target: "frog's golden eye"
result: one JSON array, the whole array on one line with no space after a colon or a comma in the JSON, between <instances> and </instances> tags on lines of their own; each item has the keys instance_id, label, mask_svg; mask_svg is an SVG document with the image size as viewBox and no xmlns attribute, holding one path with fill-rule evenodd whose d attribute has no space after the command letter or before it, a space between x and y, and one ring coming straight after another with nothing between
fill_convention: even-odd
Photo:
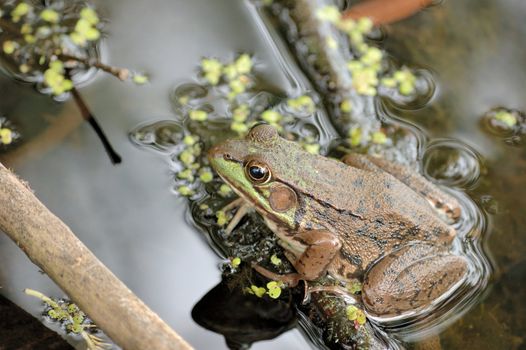
<instances>
[{"instance_id":1,"label":"frog's golden eye","mask_svg":"<svg viewBox=\"0 0 526 350\"><path fill-rule=\"evenodd\" d=\"M250 160L252 161L247 162L245 166L245 171L249 179L254 182L258 184L263 184L269 181L271 177L271 172L267 165L259 161L255 160Z\"/></svg>"}]
</instances>

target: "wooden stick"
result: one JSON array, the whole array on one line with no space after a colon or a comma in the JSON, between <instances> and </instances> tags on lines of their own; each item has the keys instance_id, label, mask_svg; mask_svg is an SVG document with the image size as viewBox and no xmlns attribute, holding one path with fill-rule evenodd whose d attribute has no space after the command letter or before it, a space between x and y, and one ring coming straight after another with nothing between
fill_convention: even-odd
<instances>
[{"instance_id":1,"label":"wooden stick","mask_svg":"<svg viewBox=\"0 0 526 350\"><path fill-rule=\"evenodd\" d=\"M166 350L192 349L190 345L166 324L101 263L61 220L48 210L34 195L30 189L0 163L0 228L23 250L30 260L43 270L84 311L93 319L98 326L120 346L127 350Z\"/></svg>"},{"instance_id":2,"label":"wooden stick","mask_svg":"<svg viewBox=\"0 0 526 350\"><path fill-rule=\"evenodd\" d=\"M434 0L368 0L359 3L343 13L343 18L358 19L362 17L370 17L375 25L387 24L404 19L414 14L430 5Z\"/></svg>"}]
</instances>

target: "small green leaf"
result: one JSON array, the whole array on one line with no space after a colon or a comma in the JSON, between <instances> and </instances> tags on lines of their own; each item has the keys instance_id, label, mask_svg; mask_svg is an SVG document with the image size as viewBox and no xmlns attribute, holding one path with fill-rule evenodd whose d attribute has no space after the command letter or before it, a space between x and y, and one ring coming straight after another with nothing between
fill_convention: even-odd
<instances>
[{"instance_id":1,"label":"small green leaf","mask_svg":"<svg viewBox=\"0 0 526 350\"><path fill-rule=\"evenodd\" d=\"M58 23L60 19L60 16L58 12L52 9L48 8L45 8L40 14L40 18L44 20L45 21L52 23Z\"/></svg>"},{"instance_id":2,"label":"small green leaf","mask_svg":"<svg viewBox=\"0 0 526 350\"><path fill-rule=\"evenodd\" d=\"M276 254L273 254L270 259L271 263L276 266L280 266L282 264L282 260L278 257L277 256Z\"/></svg>"},{"instance_id":3,"label":"small green leaf","mask_svg":"<svg viewBox=\"0 0 526 350\"><path fill-rule=\"evenodd\" d=\"M142 85L148 83L149 80L147 76L142 74L134 74L132 79L135 84Z\"/></svg>"},{"instance_id":4,"label":"small green leaf","mask_svg":"<svg viewBox=\"0 0 526 350\"><path fill-rule=\"evenodd\" d=\"M189 116L191 120L200 121L206 121L208 118L208 114L206 111L200 110L193 110L189 112Z\"/></svg>"}]
</instances>

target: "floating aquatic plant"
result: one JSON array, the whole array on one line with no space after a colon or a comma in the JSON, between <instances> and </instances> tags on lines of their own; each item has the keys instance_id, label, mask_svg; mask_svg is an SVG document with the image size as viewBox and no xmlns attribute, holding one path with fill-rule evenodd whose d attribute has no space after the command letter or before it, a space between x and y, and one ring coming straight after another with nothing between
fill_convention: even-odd
<instances>
[{"instance_id":1,"label":"floating aquatic plant","mask_svg":"<svg viewBox=\"0 0 526 350\"><path fill-rule=\"evenodd\" d=\"M8 146L11 145L19 139L20 135L6 118L0 116L0 149Z\"/></svg>"},{"instance_id":2,"label":"floating aquatic plant","mask_svg":"<svg viewBox=\"0 0 526 350\"><path fill-rule=\"evenodd\" d=\"M123 80L128 80L138 84L144 84L148 80L145 75L122 68L106 65L99 60L98 47L101 38L102 24L96 10L91 6L80 0L42 2L15 0L6 2L0 11L0 57L2 68L18 79L35 83L39 91L50 95L59 100L65 100L71 92L84 118L89 121L100 138L113 163L120 163L120 158L111 146L100 127L75 88L90 71L101 70Z\"/></svg>"},{"instance_id":3,"label":"floating aquatic plant","mask_svg":"<svg viewBox=\"0 0 526 350\"><path fill-rule=\"evenodd\" d=\"M66 299L51 298L37 291L30 289L25 289L24 292L28 295L38 298L44 303L43 316L53 322L58 323L67 334L79 335L86 343L88 350L97 350L108 349L113 346L106 342L99 336L101 332L88 316L81 310L79 309L77 305Z\"/></svg>"}]
</instances>

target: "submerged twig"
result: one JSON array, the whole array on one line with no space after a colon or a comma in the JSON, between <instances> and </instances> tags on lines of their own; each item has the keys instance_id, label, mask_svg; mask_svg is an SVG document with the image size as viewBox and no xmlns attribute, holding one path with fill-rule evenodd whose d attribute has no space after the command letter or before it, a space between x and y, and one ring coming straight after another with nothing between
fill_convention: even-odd
<instances>
[{"instance_id":1,"label":"submerged twig","mask_svg":"<svg viewBox=\"0 0 526 350\"><path fill-rule=\"evenodd\" d=\"M118 164L122 162L122 158L120 156L113 148L94 116L90 111L83 99L76 88L74 86L71 91L73 97L76 104L81 112L83 118L90 124L101 141L106 152L111 160L112 164Z\"/></svg>"}]
</instances>

